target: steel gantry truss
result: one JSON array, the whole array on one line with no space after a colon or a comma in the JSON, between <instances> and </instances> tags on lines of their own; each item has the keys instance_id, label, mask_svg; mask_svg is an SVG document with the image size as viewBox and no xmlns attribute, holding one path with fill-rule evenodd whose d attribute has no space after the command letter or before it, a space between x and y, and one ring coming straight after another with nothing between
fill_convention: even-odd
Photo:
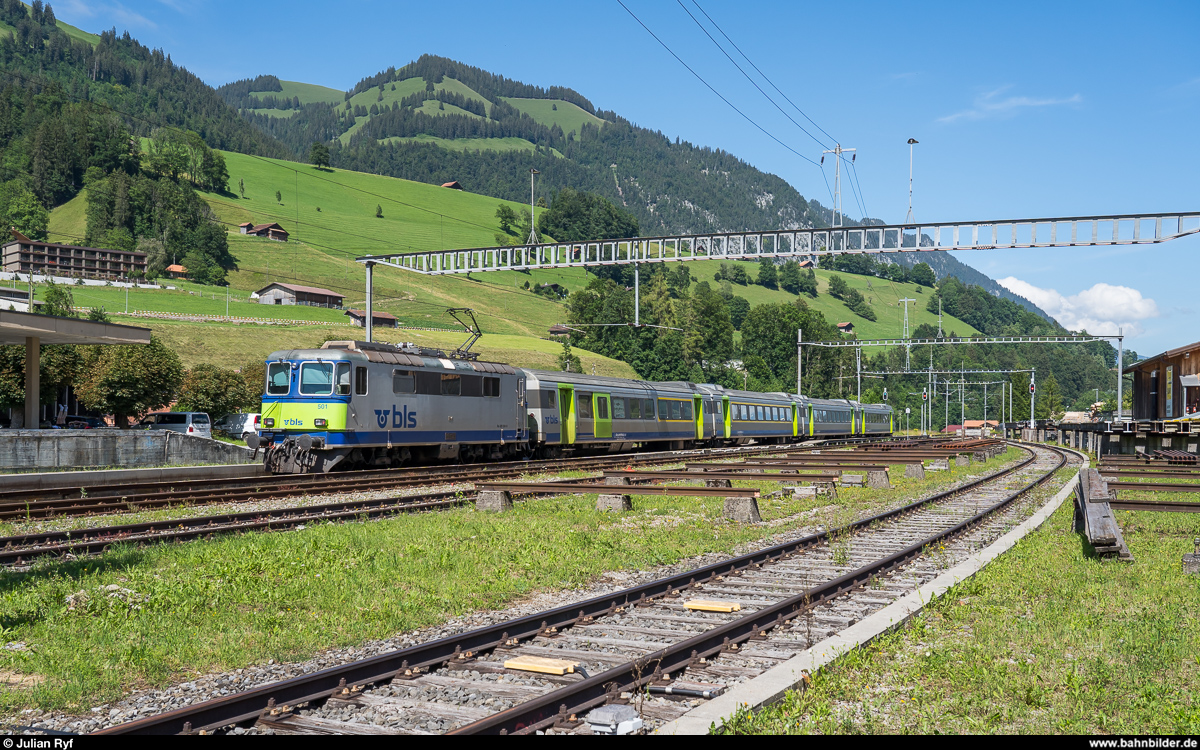
<instances>
[{"instance_id":1,"label":"steel gantry truss","mask_svg":"<svg viewBox=\"0 0 1200 750\"><path fill-rule=\"evenodd\" d=\"M1117 419L1122 420L1121 407L1123 395L1123 332L1116 335L1020 336L990 336L911 339L843 339L828 341L802 341L802 331L798 331L797 344L797 392L801 393L802 375L802 346L829 348L855 348L858 377L857 395L861 401L861 348L867 347L954 344L1019 344L1042 343L1083 343L1114 340L1118 341L1117 354ZM1033 422L1033 411L1034 393L1031 391L1031 427ZM931 370L909 371L903 374L917 374ZM947 374L962 374L963 370L953 370ZM1031 370L1031 384L1035 381Z\"/></svg>"},{"instance_id":2,"label":"steel gantry truss","mask_svg":"<svg viewBox=\"0 0 1200 750\"><path fill-rule=\"evenodd\" d=\"M356 258L359 263L384 265L428 275L459 274L478 272L711 260L756 260L763 257L813 257L850 253L887 253L916 251L1083 247L1094 246L1157 244L1200 232L1200 212L1183 212L963 222L683 234L659 237L495 247L371 255Z\"/></svg>"},{"instance_id":3,"label":"steel gantry truss","mask_svg":"<svg viewBox=\"0 0 1200 750\"><path fill-rule=\"evenodd\" d=\"M1001 404L1002 422L1006 421L1003 416L1006 396L1008 400L1008 415L1012 419L1012 384L1007 381L984 382L980 381L965 381L965 374L1007 374L1029 373L1032 381L1036 372L1035 368L1015 369L970 369L962 368L951 370L941 370L930 368L921 370L899 370L861 371L858 375L869 377L903 376L920 375L926 377L925 399L921 402L921 432L925 434L927 416L929 420L929 430L932 426L931 421L933 402L936 398L937 391L936 376L943 375L960 375L960 381L944 380L948 384L957 383L968 385L984 385L984 417L986 421L986 386L997 384L1002 386ZM923 395L910 391L908 395ZM948 418L948 400L947 402L947 420ZM949 390L947 390L947 400L949 397Z\"/></svg>"}]
</instances>

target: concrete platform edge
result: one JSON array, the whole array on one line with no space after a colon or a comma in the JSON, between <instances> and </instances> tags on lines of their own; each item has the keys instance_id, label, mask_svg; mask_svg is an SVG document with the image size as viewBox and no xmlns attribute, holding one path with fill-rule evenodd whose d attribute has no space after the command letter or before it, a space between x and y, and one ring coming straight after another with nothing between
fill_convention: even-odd
<instances>
[{"instance_id":1,"label":"concrete platform edge","mask_svg":"<svg viewBox=\"0 0 1200 750\"><path fill-rule=\"evenodd\" d=\"M50 489L99 486L109 484L132 482L145 482L235 478L265 475L265 467L260 463L246 464L216 464L195 466L128 469L67 471L0 475L0 490Z\"/></svg>"},{"instance_id":2,"label":"concrete platform edge","mask_svg":"<svg viewBox=\"0 0 1200 750\"><path fill-rule=\"evenodd\" d=\"M957 584L971 577L993 560L1013 547L1022 538L1042 525L1074 491L1080 479L1078 470L1062 489L1047 503L1022 523L987 547L911 593L790 659L659 728L655 735L705 735L713 725L717 728L742 705L754 710L776 703L803 681L803 674L813 674L845 653L902 626L929 603ZM1089 465L1086 457L1080 471Z\"/></svg>"}]
</instances>

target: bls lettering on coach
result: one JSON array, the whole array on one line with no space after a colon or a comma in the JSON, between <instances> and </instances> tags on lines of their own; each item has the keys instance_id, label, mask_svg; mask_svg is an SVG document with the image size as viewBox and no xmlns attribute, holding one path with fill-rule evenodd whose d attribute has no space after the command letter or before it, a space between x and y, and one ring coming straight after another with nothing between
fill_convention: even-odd
<instances>
[{"instance_id":1,"label":"bls lettering on coach","mask_svg":"<svg viewBox=\"0 0 1200 750\"><path fill-rule=\"evenodd\" d=\"M416 428L417 424L417 411L411 410L407 405L401 408L393 406L393 409L374 410L377 417L378 426L382 429L389 427L389 414L392 429Z\"/></svg>"}]
</instances>

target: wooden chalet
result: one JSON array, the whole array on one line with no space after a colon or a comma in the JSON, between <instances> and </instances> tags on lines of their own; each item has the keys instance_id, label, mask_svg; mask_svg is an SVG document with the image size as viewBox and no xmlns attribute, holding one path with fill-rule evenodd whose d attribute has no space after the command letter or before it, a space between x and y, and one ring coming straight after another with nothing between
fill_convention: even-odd
<instances>
[{"instance_id":1,"label":"wooden chalet","mask_svg":"<svg viewBox=\"0 0 1200 750\"><path fill-rule=\"evenodd\" d=\"M1183 418L1200 419L1200 341L1155 356L1125 367L1124 374L1133 374L1133 420L1169 420Z\"/></svg>"},{"instance_id":2,"label":"wooden chalet","mask_svg":"<svg viewBox=\"0 0 1200 750\"><path fill-rule=\"evenodd\" d=\"M288 241L289 233L285 230L277 223L262 224L256 225L249 222L246 222L239 225L240 233L246 235L250 235L262 237L277 241L284 242Z\"/></svg>"},{"instance_id":3,"label":"wooden chalet","mask_svg":"<svg viewBox=\"0 0 1200 750\"><path fill-rule=\"evenodd\" d=\"M341 309L345 296L327 289L275 282L256 292L259 304L290 305L314 306Z\"/></svg>"},{"instance_id":4,"label":"wooden chalet","mask_svg":"<svg viewBox=\"0 0 1200 750\"><path fill-rule=\"evenodd\" d=\"M464 189L458 181L452 181L441 184L442 187L456 190L463 191Z\"/></svg>"},{"instance_id":5,"label":"wooden chalet","mask_svg":"<svg viewBox=\"0 0 1200 750\"><path fill-rule=\"evenodd\" d=\"M390 314L373 309L371 316L373 328L381 327L390 328L394 328L398 327L398 319L394 316ZM366 310L351 309L347 309L344 314L349 317L352 324L358 327L365 327L366 314Z\"/></svg>"}]
</instances>

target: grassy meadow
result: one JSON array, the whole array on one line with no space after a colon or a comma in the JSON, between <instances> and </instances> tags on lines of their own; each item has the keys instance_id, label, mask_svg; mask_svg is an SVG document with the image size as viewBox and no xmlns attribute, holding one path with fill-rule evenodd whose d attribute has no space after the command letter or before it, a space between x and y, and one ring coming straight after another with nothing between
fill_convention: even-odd
<instances>
[{"instance_id":1,"label":"grassy meadow","mask_svg":"<svg viewBox=\"0 0 1200 750\"><path fill-rule=\"evenodd\" d=\"M1070 501L1016 547L930 605L905 628L850 653L814 675L810 688L753 715L743 713L727 726L731 734L896 734L1196 734L1200 729L1200 636L1195 624L1200 614L1200 582L1181 572L1181 554L1194 552L1194 539L1200 537L1200 518L1193 514L1118 511L1115 515L1136 562L1098 559L1081 535L1073 531ZM1200 498L1186 493L1171 500Z\"/></svg>"},{"instance_id":2,"label":"grassy meadow","mask_svg":"<svg viewBox=\"0 0 1200 750\"><path fill-rule=\"evenodd\" d=\"M306 658L320 651L405 632L480 609L503 608L539 592L583 586L609 571L650 569L704 553L725 552L795 527L845 523L852 517L938 488L952 478L941 473L926 480L898 480L896 491L845 488L836 499L765 498L759 502L765 524L740 524L724 519L722 498L662 497L635 499L635 511L619 514L595 511L595 494L518 502L512 512L497 514L464 508L366 523L320 524L294 532L232 536L178 545L114 549L94 559L38 563L30 572L0 571L0 629L6 642L22 642L27 650L0 650L0 695L0 719L11 718L27 707L85 713L91 706L116 700L133 689L168 685L210 672ZM997 461L955 470L953 479L996 470ZM65 597L88 591L89 602L71 609ZM106 595L110 584L135 592L123 600ZM750 482L745 485L774 492L776 482Z\"/></svg>"}]
</instances>

